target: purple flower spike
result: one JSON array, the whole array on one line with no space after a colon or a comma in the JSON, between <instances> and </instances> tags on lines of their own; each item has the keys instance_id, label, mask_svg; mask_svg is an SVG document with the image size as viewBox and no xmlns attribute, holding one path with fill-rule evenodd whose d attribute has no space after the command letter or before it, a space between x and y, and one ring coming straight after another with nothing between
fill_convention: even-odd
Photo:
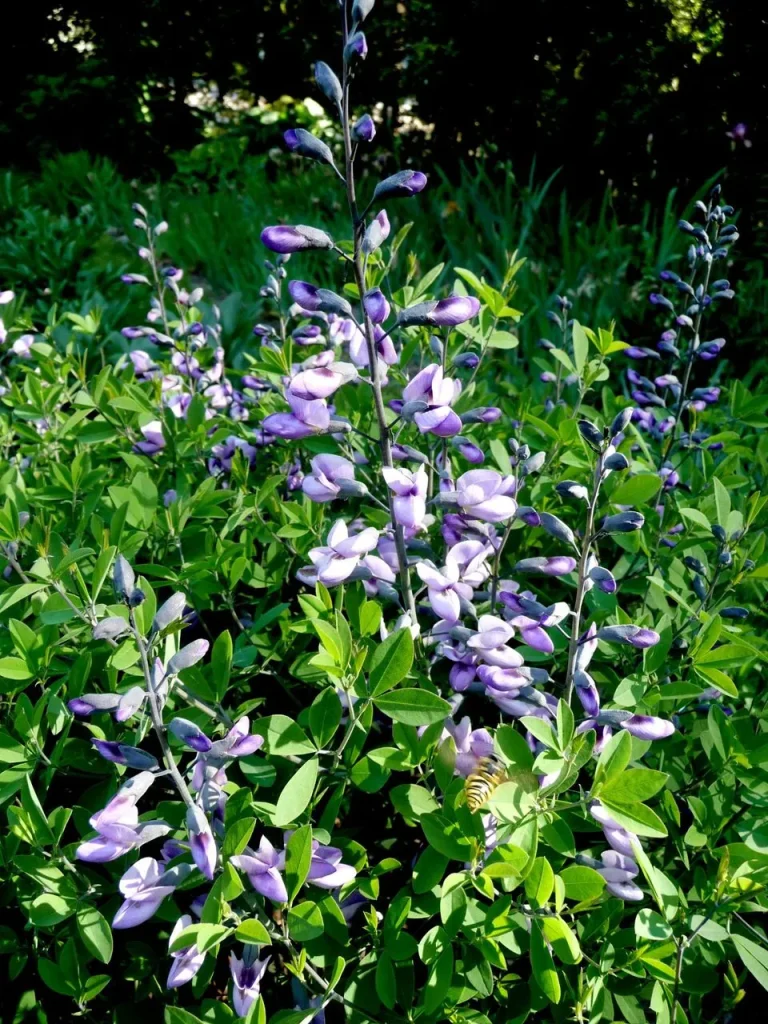
<instances>
[{"instance_id":1,"label":"purple flower spike","mask_svg":"<svg viewBox=\"0 0 768 1024\"><path fill-rule=\"evenodd\" d=\"M305 250L318 249L332 249L335 244L328 234L311 226L299 225L293 226L280 225L266 227L261 234L261 240L263 244L274 252L285 255Z\"/></svg>"}]
</instances>

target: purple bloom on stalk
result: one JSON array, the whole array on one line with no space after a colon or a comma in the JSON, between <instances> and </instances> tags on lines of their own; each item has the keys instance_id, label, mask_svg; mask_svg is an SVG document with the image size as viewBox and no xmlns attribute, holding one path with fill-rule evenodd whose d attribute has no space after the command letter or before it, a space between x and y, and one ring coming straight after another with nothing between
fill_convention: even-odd
<instances>
[{"instance_id":1,"label":"purple bloom on stalk","mask_svg":"<svg viewBox=\"0 0 768 1024\"><path fill-rule=\"evenodd\" d=\"M406 198L421 192L427 184L427 176L419 171L403 170L379 182L374 191L374 199L399 198Z\"/></svg>"},{"instance_id":2,"label":"purple bloom on stalk","mask_svg":"<svg viewBox=\"0 0 768 1024\"><path fill-rule=\"evenodd\" d=\"M331 454L320 454L310 461L312 473L304 477L302 488L305 494L314 502L321 503L331 501L339 495L341 489L339 481L355 481L355 466L348 460L340 456Z\"/></svg>"},{"instance_id":3,"label":"purple bloom on stalk","mask_svg":"<svg viewBox=\"0 0 768 1024\"><path fill-rule=\"evenodd\" d=\"M446 720L442 738L452 737L456 749L455 772L465 778L475 769L479 760L492 754L494 750L494 742L490 733L483 728L473 730L470 718L466 716L458 723L454 723L450 718Z\"/></svg>"},{"instance_id":4,"label":"purple bloom on stalk","mask_svg":"<svg viewBox=\"0 0 768 1024\"><path fill-rule=\"evenodd\" d=\"M336 848L322 845L314 839L312 846L312 853L308 881L318 887L328 890L336 889L354 880L357 874L356 868L342 862L342 851Z\"/></svg>"},{"instance_id":5,"label":"purple bloom on stalk","mask_svg":"<svg viewBox=\"0 0 768 1024\"><path fill-rule=\"evenodd\" d=\"M640 739L650 741L667 738L676 731L674 724L670 721L651 716L636 714L620 723L620 726L632 735Z\"/></svg>"},{"instance_id":6,"label":"purple bloom on stalk","mask_svg":"<svg viewBox=\"0 0 768 1024\"><path fill-rule=\"evenodd\" d=\"M375 123L371 115L366 113L352 126L352 136L355 142L369 142L373 140L376 134L376 128Z\"/></svg>"},{"instance_id":7,"label":"purple bloom on stalk","mask_svg":"<svg viewBox=\"0 0 768 1024\"><path fill-rule=\"evenodd\" d=\"M267 838L263 836L255 853L230 857L230 863L246 873L254 889L262 895L277 903L288 902L288 895L282 875L285 868L285 852L276 850Z\"/></svg>"},{"instance_id":8,"label":"purple bloom on stalk","mask_svg":"<svg viewBox=\"0 0 768 1024\"><path fill-rule=\"evenodd\" d=\"M511 476L504 476L492 469L470 470L456 480L456 501L466 515L487 522L495 523L510 520L517 510L517 504L511 495L515 490L515 479Z\"/></svg>"},{"instance_id":9,"label":"purple bloom on stalk","mask_svg":"<svg viewBox=\"0 0 768 1024\"><path fill-rule=\"evenodd\" d=\"M459 433L462 426L461 419L450 407L461 392L461 382L445 378L441 366L435 362L421 370L406 386L403 391L403 398L406 403L426 403L428 409L414 412L413 418L421 434L431 433L439 437L450 437Z\"/></svg>"},{"instance_id":10,"label":"purple bloom on stalk","mask_svg":"<svg viewBox=\"0 0 768 1024\"><path fill-rule=\"evenodd\" d=\"M125 899L112 920L112 930L136 927L152 917L164 899L173 892L184 874L179 869L190 865L181 865L166 872L161 872L157 860L148 856L139 860L126 871L119 882L119 890Z\"/></svg>"},{"instance_id":11,"label":"purple bloom on stalk","mask_svg":"<svg viewBox=\"0 0 768 1024\"><path fill-rule=\"evenodd\" d=\"M596 638L605 642L629 645L639 649L643 649L656 645L660 640L659 634L653 630L632 625L605 626L597 631Z\"/></svg>"},{"instance_id":12,"label":"purple bloom on stalk","mask_svg":"<svg viewBox=\"0 0 768 1024\"><path fill-rule=\"evenodd\" d=\"M291 409L291 413L275 413L266 417L262 424L263 430L286 440L299 440L327 430L330 424L330 412L324 399L306 400L300 398L288 391L285 397Z\"/></svg>"},{"instance_id":13,"label":"purple bloom on stalk","mask_svg":"<svg viewBox=\"0 0 768 1024\"><path fill-rule=\"evenodd\" d=\"M302 570L301 580L305 582L315 579L327 585L339 584L350 577L360 564L360 559L374 549L379 541L379 532L373 528L367 528L350 536L346 522L339 518L332 526L328 534L326 546L310 549L309 556L313 566Z\"/></svg>"},{"instance_id":14,"label":"purple bloom on stalk","mask_svg":"<svg viewBox=\"0 0 768 1024\"><path fill-rule=\"evenodd\" d=\"M535 617L525 614L517 615L510 619L510 624L520 631L521 638L527 645L540 652L550 654L554 651L554 645L546 630L557 625L567 617L570 610L568 605L564 602L559 602L544 609L542 613Z\"/></svg>"},{"instance_id":15,"label":"purple bloom on stalk","mask_svg":"<svg viewBox=\"0 0 768 1024\"><path fill-rule=\"evenodd\" d=\"M363 298L363 305L365 312L371 321L375 324L381 324L386 320L390 312L390 305L386 298L379 288L375 288L368 291Z\"/></svg>"},{"instance_id":16,"label":"purple bloom on stalk","mask_svg":"<svg viewBox=\"0 0 768 1024\"><path fill-rule=\"evenodd\" d=\"M204 962L205 953L200 953L196 945L191 945L169 953L173 960L165 986L170 989L180 987L193 979ZM182 915L176 922L169 938L169 949L184 930L194 924L191 915Z\"/></svg>"},{"instance_id":17,"label":"purple bloom on stalk","mask_svg":"<svg viewBox=\"0 0 768 1024\"><path fill-rule=\"evenodd\" d=\"M313 360L313 364L302 370L291 379L289 386L289 391L291 395L309 402L318 399L326 399L336 392L342 385L357 378L358 374L355 366L350 363L334 362L333 352L321 353L321 358Z\"/></svg>"},{"instance_id":18,"label":"purple bloom on stalk","mask_svg":"<svg viewBox=\"0 0 768 1024\"><path fill-rule=\"evenodd\" d=\"M550 557L534 557L521 560L514 567L516 572L540 574L552 576L562 576L570 574L576 567L576 559L570 556L554 556Z\"/></svg>"},{"instance_id":19,"label":"purple bloom on stalk","mask_svg":"<svg viewBox=\"0 0 768 1024\"><path fill-rule=\"evenodd\" d=\"M361 247L364 254L370 255L380 247L390 234L390 223L387 214L385 210L381 210L370 222L365 232Z\"/></svg>"},{"instance_id":20,"label":"purple bloom on stalk","mask_svg":"<svg viewBox=\"0 0 768 1024\"><path fill-rule=\"evenodd\" d=\"M444 299L425 302L403 309L398 316L398 325L402 327L421 326L441 326L450 327L462 324L476 316L480 308L480 302L476 297L455 295Z\"/></svg>"},{"instance_id":21,"label":"purple bloom on stalk","mask_svg":"<svg viewBox=\"0 0 768 1024\"><path fill-rule=\"evenodd\" d=\"M159 420L155 420L141 427L141 431L144 437L144 441L138 442L134 445L134 451L152 457L164 449L166 445L163 433L163 428L162 424Z\"/></svg>"},{"instance_id":22,"label":"purple bloom on stalk","mask_svg":"<svg viewBox=\"0 0 768 1024\"><path fill-rule=\"evenodd\" d=\"M191 852L196 865L205 878L212 880L217 863L218 855L216 843L209 823L205 815L199 807L190 807L187 812L186 821L190 842Z\"/></svg>"},{"instance_id":23,"label":"purple bloom on stalk","mask_svg":"<svg viewBox=\"0 0 768 1024\"><path fill-rule=\"evenodd\" d=\"M426 514L426 498L428 486L428 477L424 466L420 465L415 472L406 469L383 467L381 471L387 486L394 496L393 505L395 521L406 528L415 529L422 525Z\"/></svg>"},{"instance_id":24,"label":"purple bloom on stalk","mask_svg":"<svg viewBox=\"0 0 768 1024\"><path fill-rule=\"evenodd\" d=\"M230 954L230 967L233 980L233 1008L238 1017L243 1018L247 1017L252 1007L259 997L261 982L271 958L267 957L263 960L256 959L258 955L257 946L244 946L243 959L238 959L234 954Z\"/></svg>"},{"instance_id":25,"label":"purple bloom on stalk","mask_svg":"<svg viewBox=\"0 0 768 1024\"><path fill-rule=\"evenodd\" d=\"M277 253L285 255L308 249L332 249L334 244L329 235L318 229L303 225L290 226L286 225L268 226L261 232L261 241L268 248Z\"/></svg>"}]
</instances>

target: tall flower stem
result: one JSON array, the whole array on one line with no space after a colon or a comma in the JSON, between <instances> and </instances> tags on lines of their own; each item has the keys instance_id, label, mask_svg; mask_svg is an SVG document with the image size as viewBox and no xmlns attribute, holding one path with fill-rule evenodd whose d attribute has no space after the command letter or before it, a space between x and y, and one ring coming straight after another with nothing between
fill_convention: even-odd
<instances>
[{"instance_id":1,"label":"tall flower stem","mask_svg":"<svg viewBox=\"0 0 768 1024\"><path fill-rule=\"evenodd\" d=\"M579 637L581 632L581 620L586 589L586 569L594 538L594 522L603 471L603 458L601 453L597 460L594 476L592 492L588 506L583 542L577 568L577 587L572 614L573 618L569 647L565 682L566 690L566 702L570 704L572 694Z\"/></svg>"},{"instance_id":2,"label":"tall flower stem","mask_svg":"<svg viewBox=\"0 0 768 1024\"><path fill-rule=\"evenodd\" d=\"M362 247L365 226L364 217L359 214L355 187L354 160L350 122L350 66L345 56L343 66L341 120L344 144L346 194L354 233L353 262L355 281L361 303L366 290L365 279L365 263ZM374 407L379 433L378 441L384 466L392 468L393 462L390 430L387 423L372 320L363 306L363 326L369 362ZM411 585L403 527L397 522L394 510L394 496L389 493L389 508L395 536L395 544L404 605L408 610L413 625L417 624L417 613ZM343 43L346 52L348 38L348 18L346 4L342 8L342 21Z\"/></svg>"},{"instance_id":3,"label":"tall flower stem","mask_svg":"<svg viewBox=\"0 0 768 1024\"><path fill-rule=\"evenodd\" d=\"M137 625L134 610L130 610L130 622L139 653L147 691L151 717L154 730L168 771L183 801L188 808L194 808L196 805L185 780L179 771L168 742L166 732L153 682L146 643Z\"/></svg>"}]
</instances>

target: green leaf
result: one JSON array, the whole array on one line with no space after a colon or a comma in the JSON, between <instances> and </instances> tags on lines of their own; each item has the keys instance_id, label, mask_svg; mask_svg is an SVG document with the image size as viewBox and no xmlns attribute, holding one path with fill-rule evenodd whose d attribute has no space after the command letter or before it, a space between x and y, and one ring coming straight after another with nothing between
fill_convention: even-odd
<instances>
[{"instance_id":1,"label":"green leaf","mask_svg":"<svg viewBox=\"0 0 768 1024\"><path fill-rule=\"evenodd\" d=\"M731 501L729 492L722 482L717 477L713 477L713 482L715 501L718 523L724 528L726 528L729 514L731 509Z\"/></svg>"},{"instance_id":2,"label":"green leaf","mask_svg":"<svg viewBox=\"0 0 768 1024\"><path fill-rule=\"evenodd\" d=\"M661 478L656 474L641 474L629 478L622 482L611 495L611 502L615 504L639 506L647 503L659 490L661 486Z\"/></svg>"},{"instance_id":3,"label":"green leaf","mask_svg":"<svg viewBox=\"0 0 768 1024\"><path fill-rule=\"evenodd\" d=\"M383 713L397 722L416 727L439 721L451 714L451 708L447 701L428 691L414 688L406 688L377 697L373 702Z\"/></svg>"},{"instance_id":4,"label":"green leaf","mask_svg":"<svg viewBox=\"0 0 768 1024\"><path fill-rule=\"evenodd\" d=\"M24 583L19 585L11 587L4 591L0 597L0 614L2 614L14 605L21 601L26 599L43 590L45 590L47 585L43 583Z\"/></svg>"},{"instance_id":5,"label":"green leaf","mask_svg":"<svg viewBox=\"0 0 768 1024\"><path fill-rule=\"evenodd\" d=\"M739 956L746 967L764 989L768 990L768 951L757 943L737 933L731 933L731 938Z\"/></svg>"},{"instance_id":6,"label":"green leaf","mask_svg":"<svg viewBox=\"0 0 768 1024\"><path fill-rule=\"evenodd\" d=\"M570 865L561 871L560 875L565 885L566 898L580 902L590 901L597 898L601 895L606 883L604 878L595 870L585 865Z\"/></svg>"},{"instance_id":7,"label":"green leaf","mask_svg":"<svg viewBox=\"0 0 768 1024\"><path fill-rule=\"evenodd\" d=\"M112 958L113 946L112 932L108 922L94 906L83 906L77 910L76 921L79 934L85 946L91 954L103 963L108 964Z\"/></svg>"},{"instance_id":8,"label":"green leaf","mask_svg":"<svg viewBox=\"0 0 768 1024\"><path fill-rule=\"evenodd\" d=\"M537 857L525 880L525 890L529 900L533 901L534 905L539 908L546 905L554 889L554 873L547 859L543 857Z\"/></svg>"},{"instance_id":9,"label":"green leaf","mask_svg":"<svg viewBox=\"0 0 768 1024\"><path fill-rule=\"evenodd\" d=\"M309 709L308 720L313 739L319 748L325 748L334 735L339 726L342 715L342 706L335 688L327 687L317 696Z\"/></svg>"},{"instance_id":10,"label":"green leaf","mask_svg":"<svg viewBox=\"0 0 768 1024\"><path fill-rule=\"evenodd\" d=\"M694 670L697 675L723 693L734 698L738 698L738 691L733 681L727 674L716 668L709 666L703 667L699 664L694 664Z\"/></svg>"},{"instance_id":11,"label":"green leaf","mask_svg":"<svg viewBox=\"0 0 768 1024\"><path fill-rule=\"evenodd\" d=\"M369 692L375 696L392 689L407 675L413 662L414 653L413 640L410 629L404 628L393 633L381 644L375 648L371 660L369 672Z\"/></svg>"},{"instance_id":12,"label":"green leaf","mask_svg":"<svg viewBox=\"0 0 768 1024\"><path fill-rule=\"evenodd\" d=\"M620 730L608 743L603 749L598 760L595 772L595 785L601 782L609 782L623 772L630 762L632 750L631 735L625 730Z\"/></svg>"},{"instance_id":13,"label":"green leaf","mask_svg":"<svg viewBox=\"0 0 768 1024\"><path fill-rule=\"evenodd\" d=\"M211 669L214 691L218 700L222 700L226 694L229 683L233 654L233 644L230 632L225 631L217 637L211 652Z\"/></svg>"},{"instance_id":14,"label":"green leaf","mask_svg":"<svg viewBox=\"0 0 768 1024\"><path fill-rule=\"evenodd\" d=\"M247 944L271 945L271 939L265 927L261 922L254 918L242 922L235 931L235 939L240 942Z\"/></svg>"},{"instance_id":15,"label":"green leaf","mask_svg":"<svg viewBox=\"0 0 768 1024\"><path fill-rule=\"evenodd\" d=\"M314 619L312 624L320 639L322 645L325 650L330 656L335 665L340 668L344 668L343 646L341 637L339 633L335 628L325 621L321 619Z\"/></svg>"},{"instance_id":16,"label":"green leaf","mask_svg":"<svg viewBox=\"0 0 768 1024\"><path fill-rule=\"evenodd\" d=\"M589 349L589 341L583 327L578 321L574 321L572 327L572 339L575 367L578 374L582 376L587 361Z\"/></svg>"},{"instance_id":17,"label":"green leaf","mask_svg":"<svg viewBox=\"0 0 768 1024\"><path fill-rule=\"evenodd\" d=\"M627 770L620 775L613 778L601 788L601 798L614 799L621 803L633 803L648 800L662 789L668 777L666 773L644 768Z\"/></svg>"},{"instance_id":18,"label":"green leaf","mask_svg":"<svg viewBox=\"0 0 768 1024\"><path fill-rule=\"evenodd\" d=\"M679 511L683 518L693 523L710 533L711 527L710 520L698 509L685 507L687 508L680 508Z\"/></svg>"},{"instance_id":19,"label":"green leaf","mask_svg":"<svg viewBox=\"0 0 768 1024\"><path fill-rule=\"evenodd\" d=\"M44 811L31 780L31 776L27 773L22 781L21 790L21 800L22 806L27 813L34 829L37 842L42 845L48 845L54 843L54 837Z\"/></svg>"},{"instance_id":20,"label":"green leaf","mask_svg":"<svg viewBox=\"0 0 768 1024\"><path fill-rule=\"evenodd\" d=\"M637 914L634 924L635 933L639 940L666 941L673 937L673 929L660 914L648 908L644 908Z\"/></svg>"},{"instance_id":21,"label":"green leaf","mask_svg":"<svg viewBox=\"0 0 768 1024\"><path fill-rule=\"evenodd\" d=\"M443 952L431 966L424 991L424 1009L427 1014L432 1014L439 1008L447 995L451 985L453 977L454 960L452 946L448 945Z\"/></svg>"},{"instance_id":22,"label":"green leaf","mask_svg":"<svg viewBox=\"0 0 768 1024\"><path fill-rule=\"evenodd\" d=\"M164 1012L164 1024L205 1024L201 1019L188 1011L178 1007L170 1006L166 1006Z\"/></svg>"},{"instance_id":23,"label":"green leaf","mask_svg":"<svg viewBox=\"0 0 768 1024\"><path fill-rule=\"evenodd\" d=\"M550 724L542 719L532 716L525 716L520 719L521 724L537 739L549 748L557 748L557 740Z\"/></svg>"},{"instance_id":24,"label":"green leaf","mask_svg":"<svg viewBox=\"0 0 768 1024\"><path fill-rule=\"evenodd\" d=\"M12 656L0 657L0 678L14 682L18 682L27 681L33 678L33 674L28 667L25 661L20 658ZM9 688L0 688L0 692L4 692Z\"/></svg>"},{"instance_id":25,"label":"green leaf","mask_svg":"<svg viewBox=\"0 0 768 1024\"><path fill-rule=\"evenodd\" d=\"M221 854L225 857L229 857L241 854L250 840L256 825L256 819L252 817L243 817L227 825Z\"/></svg>"},{"instance_id":26,"label":"green leaf","mask_svg":"<svg viewBox=\"0 0 768 1024\"><path fill-rule=\"evenodd\" d=\"M637 835L652 838L666 838L667 830L663 822L653 810L641 803L626 803L615 800L609 796L603 798L601 793L601 799L605 804L618 824Z\"/></svg>"},{"instance_id":27,"label":"green leaf","mask_svg":"<svg viewBox=\"0 0 768 1024\"><path fill-rule=\"evenodd\" d=\"M491 334L487 342L487 348L506 350L512 350L518 347L519 343L519 338L510 332L501 330L494 330Z\"/></svg>"},{"instance_id":28,"label":"green leaf","mask_svg":"<svg viewBox=\"0 0 768 1024\"><path fill-rule=\"evenodd\" d=\"M502 725L497 728L495 734L495 744L505 759L513 765L525 770L530 770L534 762L534 756L520 731L509 725Z\"/></svg>"},{"instance_id":29,"label":"green leaf","mask_svg":"<svg viewBox=\"0 0 768 1024\"><path fill-rule=\"evenodd\" d=\"M283 715L273 715L256 721L252 727L252 732L265 738L264 753L269 754L274 754L286 757L305 754L314 752L315 748L300 726L291 719Z\"/></svg>"},{"instance_id":30,"label":"green leaf","mask_svg":"<svg viewBox=\"0 0 768 1024\"><path fill-rule=\"evenodd\" d=\"M547 917L539 919L543 936L561 962L571 965L579 963L582 958L581 948L577 937L570 927L559 917Z\"/></svg>"},{"instance_id":31,"label":"green leaf","mask_svg":"<svg viewBox=\"0 0 768 1024\"><path fill-rule=\"evenodd\" d=\"M319 907L314 902L305 901L289 909L287 917L289 932L292 939L298 942L308 942L322 935L325 929L322 914Z\"/></svg>"},{"instance_id":32,"label":"green leaf","mask_svg":"<svg viewBox=\"0 0 768 1024\"><path fill-rule=\"evenodd\" d=\"M511 463L509 450L499 438L492 438L489 443L490 452L502 474L509 475Z\"/></svg>"},{"instance_id":33,"label":"green leaf","mask_svg":"<svg viewBox=\"0 0 768 1024\"><path fill-rule=\"evenodd\" d=\"M385 951L380 954L376 965L375 984L376 992L383 1005L392 1010L397 1000L397 991L395 970L391 956Z\"/></svg>"},{"instance_id":34,"label":"green leaf","mask_svg":"<svg viewBox=\"0 0 768 1024\"><path fill-rule=\"evenodd\" d=\"M464 836L460 827L457 823L451 821L443 815L438 813L421 815L420 823L428 842L437 852L450 859L461 861L469 860L471 856L471 841Z\"/></svg>"},{"instance_id":35,"label":"green leaf","mask_svg":"<svg viewBox=\"0 0 768 1024\"><path fill-rule=\"evenodd\" d=\"M553 1003L559 1003L561 996L561 988L559 978L550 952L544 940L539 922L533 920L530 937L530 955L532 972L538 986L549 1001Z\"/></svg>"},{"instance_id":36,"label":"green leaf","mask_svg":"<svg viewBox=\"0 0 768 1024\"><path fill-rule=\"evenodd\" d=\"M304 825L294 831L287 843L286 851L285 881L288 892L289 902L293 902L307 878L311 862L312 846L312 829L310 825Z\"/></svg>"},{"instance_id":37,"label":"green leaf","mask_svg":"<svg viewBox=\"0 0 768 1024\"><path fill-rule=\"evenodd\" d=\"M283 827L297 821L309 804L312 798L317 777L319 764L317 758L312 758L303 764L287 783L278 798L273 818L273 824L278 827Z\"/></svg>"}]
</instances>

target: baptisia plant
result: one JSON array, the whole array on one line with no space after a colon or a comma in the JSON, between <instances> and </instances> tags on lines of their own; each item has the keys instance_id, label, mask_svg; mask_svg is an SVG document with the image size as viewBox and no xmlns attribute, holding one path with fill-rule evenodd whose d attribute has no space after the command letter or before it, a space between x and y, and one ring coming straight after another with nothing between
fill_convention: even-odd
<instances>
[{"instance_id":1,"label":"baptisia plant","mask_svg":"<svg viewBox=\"0 0 768 1024\"><path fill-rule=\"evenodd\" d=\"M763 498L748 494L738 433L713 426L726 383L707 377L724 345L701 332L733 288L714 265L727 259L736 234L717 188L699 208L701 227L685 222L687 276L665 271L651 301L667 321L657 347L581 325L567 295L551 313L559 338L519 357L513 256L495 286L464 267L425 270L403 254L408 213L431 185L425 171L369 158L383 114L360 109L353 88L361 61L372 59L373 0L331 0L343 23L338 55L314 65L315 84L329 116L315 129L288 127L285 147L337 184L349 228L275 223L262 230L267 257L261 319L241 354L226 353L222 317L162 254L169 226L136 207L146 274L126 274L126 285L153 290L145 323L122 330L128 357L77 398L56 445L87 416L91 450L107 426L121 475L104 487L79 454L70 471L89 546L53 528L47 510L62 500L57 490L30 516L35 490L14 484L0 523L8 586L0 598L18 654L0 659L9 680L39 679L46 696L20 701L17 728L36 761L18 773L16 743L7 744L12 839L34 850L17 855L19 897L43 949L40 974L86 1007L101 982L68 969L81 956L141 961L125 975L157 1002L164 981L169 1024L241 1019L260 1024L345 1020L353 1024L477 1024L526 1020L711 1020L705 996L722 950L728 1009L741 998L735 956L758 975L764 897L762 704L744 677L764 652L745 606L761 579ZM82 789L74 816L44 812L34 786L61 766ZM733 389L732 417L754 422L762 402ZM44 751L48 724L62 744Z\"/></svg>"}]
</instances>

